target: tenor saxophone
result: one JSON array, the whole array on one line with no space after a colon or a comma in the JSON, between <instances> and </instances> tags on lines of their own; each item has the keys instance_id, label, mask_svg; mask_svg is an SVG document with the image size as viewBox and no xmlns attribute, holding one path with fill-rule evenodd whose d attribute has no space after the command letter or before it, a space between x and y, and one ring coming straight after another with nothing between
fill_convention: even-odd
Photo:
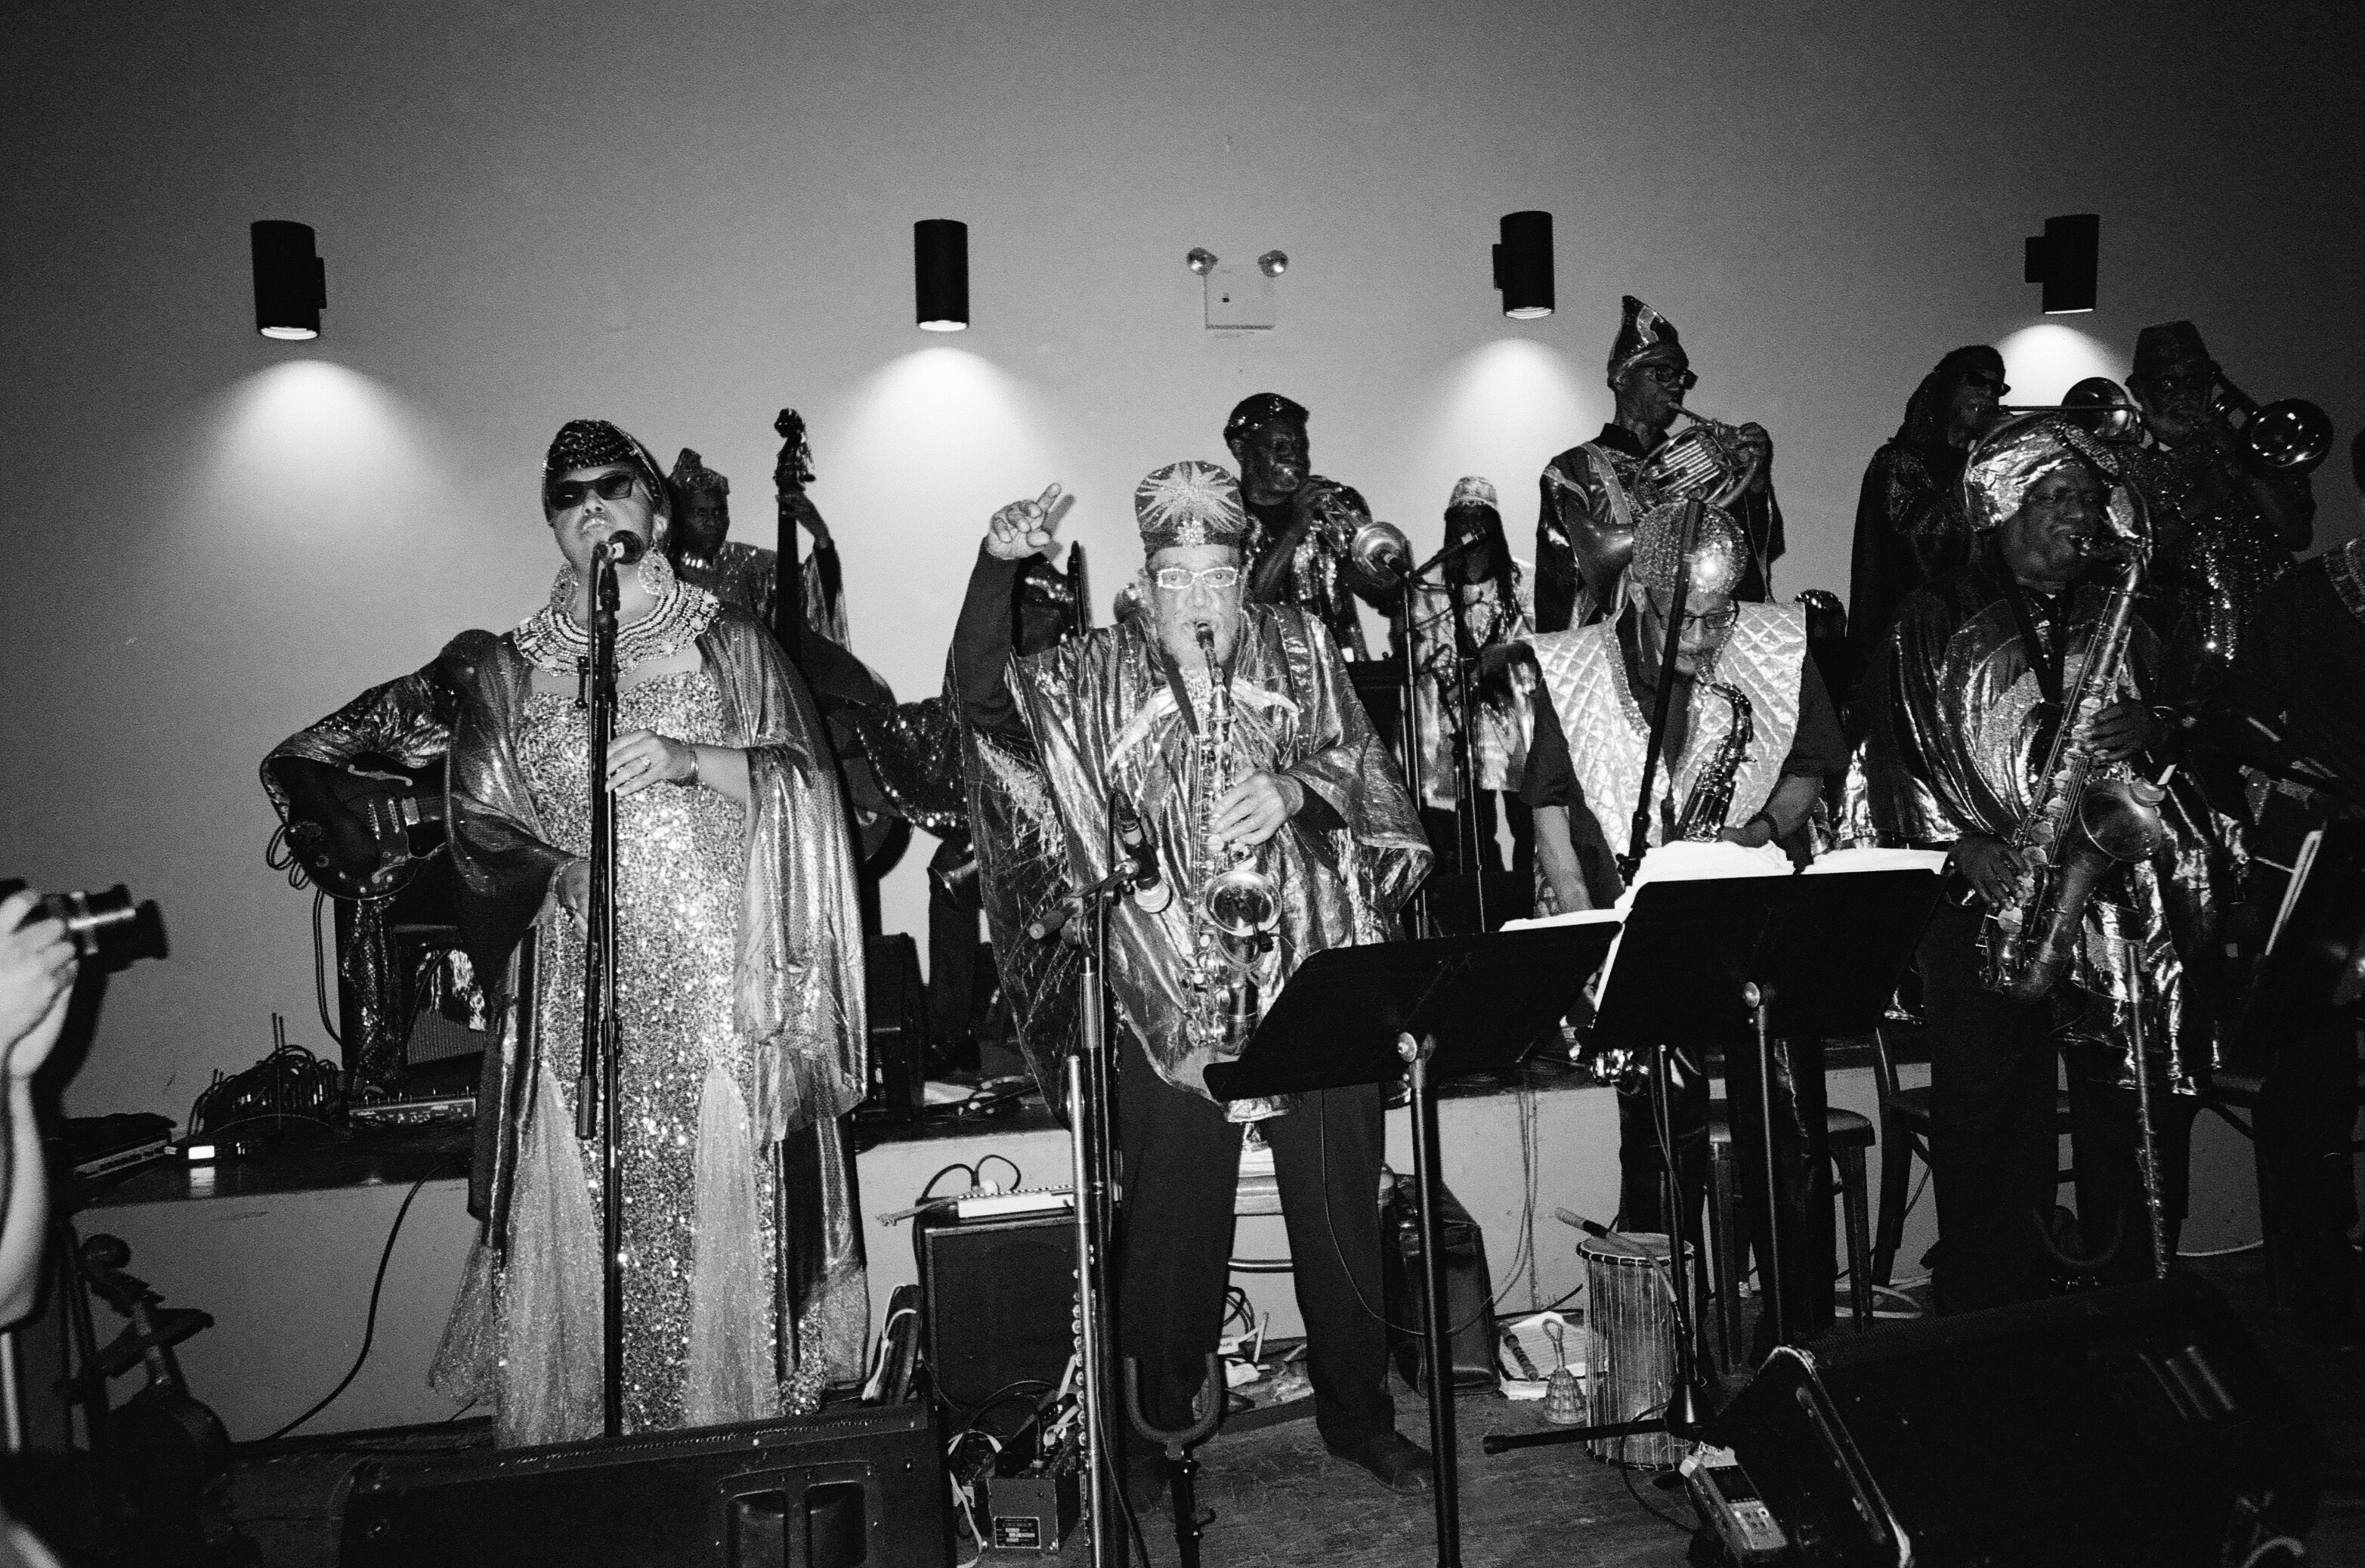
<instances>
[{"instance_id":1,"label":"tenor saxophone","mask_svg":"<svg viewBox=\"0 0 2365 1568\"><path fill-rule=\"evenodd\" d=\"M1278 901L1273 882L1259 867L1260 852L1253 846L1223 844L1214 829L1215 805L1236 784L1235 710L1228 686L1215 653L1213 628L1203 624L1195 632L1210 685L1207 719L1199 738L1200 794L1197 824L1201 883L1193 907L1194 937L1192 1033L1196 1040L1227 1058L1243 1047L1261 1014L1256 977L1258 963L1278 924Z\"/></svg>"},{"instance_id":2,"label":"tenor saxophone","mask_svg":"<svg viewBox=\"0 0 2365 1568\"><path fill-rule=\"evenodd\" d=\"M1730 814L1737 773L1754 740L1754 709L1746 694L1728 682L1702 682L1703 689L1723 698L1732 708L1732 723L1717 752L1696 778L1673 834L1674 838L1700 842L1717 840Z\"/></svg>"},{"instance_id":3,"label":"tenor saxophone","mask_svg":"<svg viewBox=\"0 0 2365 1568\"><path fill-rule=\"evenodd\" d=\"M2101 879L2116 864L2144 861L2158 847L2166 832L2158 807L2166 791L2121 764L2101 760L2085 734L2092 719L2114 700L2128 644L2144 558L2136 551L2110 595L2102 629L2090 646L2076 689L2066 698L2035 796L2010 841L2025 867L2012 903L1988 913L1981 925L1982 980L1987 988L2024 1002L2047 996L2080 944L2085 908Z\"/></svg>"}]
</instances>

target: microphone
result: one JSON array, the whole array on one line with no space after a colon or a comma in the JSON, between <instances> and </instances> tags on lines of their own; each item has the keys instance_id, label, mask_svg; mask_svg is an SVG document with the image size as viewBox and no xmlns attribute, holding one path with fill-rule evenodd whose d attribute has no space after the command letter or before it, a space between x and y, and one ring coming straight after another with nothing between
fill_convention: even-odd
<instances>
[{"instance_id":1,"label":"microphone","mask_svg":"<svg viewBox=\"0 0 2365 1568\"><path fill-rule=\"evenodd\" d=\"M646 552L647 543L639 533L626 530L620 530L606 536L596 548L607 554L621 566L637 563Z\"/></svg>"},{"instance_id":2,"label":"microphone","mask_svg":"<svg viewBox=\"0 0 2365 1568\"><path fill-rule=\"evenodd\" d=\"M1155 850L1149 843L1141 820L1127 797L1120 790L1111 793L1110 815L1116 842L1133 862L1134 903L1146 913L1158 914L1172 902L1172 886L1161 879Z\"/></svg>"}]
</instances>

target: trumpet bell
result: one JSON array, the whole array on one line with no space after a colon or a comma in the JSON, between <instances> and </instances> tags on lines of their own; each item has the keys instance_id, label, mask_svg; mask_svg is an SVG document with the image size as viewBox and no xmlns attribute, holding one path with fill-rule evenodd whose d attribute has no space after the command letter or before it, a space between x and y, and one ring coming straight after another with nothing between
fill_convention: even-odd
<instances>
[{"instance_id":1,"label":"trumpet bell","mask_svg":"<svg viewBox=\"0 0 2365 1568\"><path fill-rule=\"evenodd\" d=\"M2004 405L1996 409L1997 420L1990 429L2020 415L2059 414L2104 442L2127 444L2141 440L2144 429L2141 410L2132 394L2121 384L2105 376L2088 377L2072 386L2057 405Z\"/></svg>"},{"instance_id":2,"label":"trumpet bell","mask_svg":"<svg viewBox=\"0 0 2365 1568\"><path fill-rule=\"evenodd\" d=\"M2304 399L2288 398L2261 406L2241 427L2240 435L2245 451L2254 466L2272 474L2303 475L2324 463L2333 448L2334 426L2324 409Z\"/></svg>"},{"instance_id":3,"label":"trumpet bell","mask_svg":"<svg viewBox=\"0 0 2365 1568\"><path fill-rule=\"evenodd\" d=\"M1351 566L1373 582L1383 587L1393 585L1411 568L1412 557L1410 541L1401 530L1386 521L1373 521L1360 525L1351 538L1348 554Z\"/></svg>"}]
</instances>

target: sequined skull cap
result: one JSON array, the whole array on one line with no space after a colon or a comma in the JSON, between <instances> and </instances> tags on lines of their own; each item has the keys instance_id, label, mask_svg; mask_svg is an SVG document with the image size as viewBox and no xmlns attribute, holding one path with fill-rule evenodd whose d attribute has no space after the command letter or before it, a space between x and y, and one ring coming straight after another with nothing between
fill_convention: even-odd
<instances>
[{"instance_id":1,"label":"sequined skull cap","mask_svg":"<svg viewBox=\"0 0 2365 1568\"><path fill-rule=\"evenodd\" d=\"M1449 511L1465 505L1479 505L1499 510L1498 495L1493 484L1484 476L1469 476L1457 480L1452 490L1447 506Z\"/></svg>"},{"instance_id":2,"label":"sequined skull cap","mask_svg":"<svg viewBox=\"0 0 2365 1568\"><path fill-rule=\"evenodd\" d=\"M1284 421L1305 424L1309 419L1308 411L1292 399L1275 393L1262 392L1242 398L1230 412L1223 432L1227 446L1268 425Z\"/></svg>"},{"instance_id":3,"label":"sequined skull cap","mask_svg":"<svg viewBox=\"0 0 2365 1568\"><path fill-rule=\"evenodd\" d=\"M1648 353L1663 347L1681 349L1679 334L1672 323L1648 305L1630 295L1622 297L1623 315L1608 362L1608 378L1613 386L1634 363Z\"/></svg>"},{"instance_id":4,"label":"sequined skull cap","mask_svg":"<svg viewBox=\"0 0 2365 1568\"><path fill-rule=\"evenodd\" d=\"M564 424L552 441L545 456L543 477L545 511L550 485L566 473L578 469L622 465L636 470L660 515L670 510L665 475L648 447L610 421L600 420L572 420Z\"/></svg>"},{"instance_id":5,"label":"sequined skull cap","mask_svg":"<svg viewBox=\"0 0 2365 1568\"><path fill-rule=\"evenodd\" d=\"M1136 510L1146 557L1166 548L1207 545L1240 547L1247 533L1247 521L1236 477L1221 466L1195 460L1184 460L1153 470L1140 481L1134 495Z\"/></svg>"},{"instance_id":6,"label":"sequined skull cap","mask_svg":"<svg viewBox=\"0 0 2365 1568\"><path fill-rule=\"evenodd\" d=\"M1694 546L1689 554L1689 594L1731 594L1741 581L1750 559L1747 541L1738 522L1720 507L1702 506ZM1678 554L1685 505L1664 505L1646 511L1637 523L1630 572L1646 588L1671 591L1676 586Z\"/></svg>"},{"instance_id":7,"label":"sequined skull cap","mask_svg":"<svg viewBox=\"0 0 2365 1568\"><path fill-rule=\"evenodd\" d=\"M727 497L730 487L726 476L706 466L701 454L685 446L680 451L669 478L673 486L681 492L704 492Z\"/></svg>"},{"instance_id":8,"label":"sequined skull cap","mask_svg":"<svg viewBox=\"0 0 2365 1568\"><path fill-rule=\"evenodd\" d=\"M2046 474L2076 464L2100 472L2107 480L2116 478L2119 464L2088 434L2053 415L2023 415L1999 425L1975 445L1965 464L1961 483L1964 510L1975 532L1997 530L2019 510L2029 489Z\"/></svg>"}]
</instances>

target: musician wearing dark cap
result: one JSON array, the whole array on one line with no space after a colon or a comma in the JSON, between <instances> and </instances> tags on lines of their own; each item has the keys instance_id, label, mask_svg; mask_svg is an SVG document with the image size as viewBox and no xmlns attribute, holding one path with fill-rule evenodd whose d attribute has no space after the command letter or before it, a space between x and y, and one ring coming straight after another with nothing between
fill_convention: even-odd
<instances>
[{"instance_id":1,"label":"musician wearing dark cap","mask_svg":"<svg viewBox=\"0 0 2365 1568\"><path fill-rule=\"evenodd\" d=\"M1850 688L1886 633L1898 604L1908 592L1969 560L1972 536L1960 502L1959 481L1966 453L1995 417L2000 400L2008 391L2001 355L1990 346L1972 345L1950 351L1921 382L1909 400L1900 427L1875 454L1864 474L1856 515L1849 601Z\"/></svg>"},{"instance_id":2,"label":"musician wearing dark cap","mask_svg":"<svg viewBox=\"0 0 2365 1568\"><path fill-rule=\"evenodd\" d=\"M1239 488L1250 528L1243 548L1250 602L1302 608L1323 623L1345 658L1361 660L1368 655L1355 596L1376 596L1389 586L1355 566L1350 550L1357 530L1373 521L1369 507L1359 491L1310 470L1307 409L1278 393L1258 393L1239 401L1227 420L1223 436L1239 470Z\"/></svg>"},{"instance_id":3,"label":"musician wearing dark cap","mask_svg":"<svg viewBox=\"0 0 2365 1568\"><path fill-rule=\"evenodd\" d=\"M2158 630L2170 630L2179 616L2190 616L2198 628L2203 682L2214 684L2238 658L2243 625L2258 614L2265 590L2292 567L2292 554L2311 543L2315 503L2304 466L2270 467L2250 454L2230 416L2244 399L2232 390L2192 322L2180 320L2146 326L2138 334L2128 385L2144 412L2144 440L2129 461L2131 478L2146 501L2156 539L2150 617Z\"/></svg>"},{"instance_id":4,"label":"musician wearing dark cap","mask_svg":"<svg viewBox=\"0 0 2365 1568\"><path fill-rule=\"evenodd\" d=\"M1131 802L1161 874L1160 889L1126 898L1107 913L1108 980L1116 1027L1115 1123L1124 1194L1116 1251L1118 1340L1124 1357L1140 1363L1143 1414L1162 1429L1185 1429L1223 1318L1243 1120L1255 1120L1272 1153L1309 1348L1316 1424L1327 1447L1397 1492L1429 1487L1429 1456L1395 1431L1379 1295L1382 1103L1371 1084L1226 1107L1208 1094L1204 1070L1234 1056L1302 959L1323 948L1391 940L1398 911L1431 861L1403 784L1362 709L1323 621L1304 609L1246 602L1241 565L1250 527L1235 480L1221 467L1186 460L1145 476L1134 498L1145 554L1139 613L1029 657L1012 657L1010 599L1025 558L1049 546L1056 488L996 512L973 570L955 646L957 678L974 749L971 809L996 949L1028 945L1026 924L1059 894L1107 875L1115 797ZM1004 973L1030 1064L1053 1095L1078 1009L1074 965L1047 955ZM1266 913L1227 928L1208 898L1218 878ZM1136 1445L1127 1490L1150 1492L1158 1457Z\"/></svg>"},{"instance_id":5,"label":"musician wearing dark cap","mask_svg":"<svg viewBox=\"0 0 2365 1568\"><path fill-rule=\"evenodd\" d=\"M1624 889L1619 864L1642 788L1661 662L1678 574L1689 577L1668 721L1651 803L1646 847L1683 839L1720 840L1781 859L1777 841L1799 843L1825 781L1844 770L1848 753L1837 715L1808 654L1806 614L1797 607L1736 601L1749 556L1740 528L1726 513L1704 508L1696 547L1680 560L1680 512L1651 512L1639 524L1615 619L1530 639L1542 677L1522 794L1534 814L1539 913L1608 907ZM1781 1041L1773 1093L1788 1321L1806 1332L1833 1318L1831 1190L1820 1041ZM1699 1042L1674 1042L1678 1092L1671 1111L1678 1209L1695 1238L1706 1177L1709 1087ZM1620 1097L1621 1227L1664 1231L1664 1160L1642 1085L1625 1081ZM1726 1052L1732 1122L1761 1258L1776 1210L1757 1180L1760 1090L1752 1052Z\"/></svg>"},{"instance_id":6,"label":"musician wearing dark cap","mask_svg":"<svg viewBox=\"0 0 2365 1568\"><path fill-rule=\"evenodd\" d=\"M542 512L564 561L545 604L509 633L463 633L440 661L454 702L448 756L449 845L462 939L499 1019L481 1092L476 1200L481 1228L432 1375L439 1390L491 1405L498 1443L533 1444L596 1437L603 1428L601 1172L573 1132L587 972L592 771L578 673L588 654L596 547L631 535L642 549L618 574L617 729L600 778L614 802L622 1251L622 1428L629 1435L811 1412L827 1387L859 1381L869 1315L850 1151L839 1120L867 1091L862 929L847 826L820 722L803 682L765 628L671 570L666 478L644 446L606 420L573 420L554 439L543 469Z\"/></svg>"},{"instance_id":7,"label":"musician wearing dark cap","mask_svg":"<svg viewBox=\"0 0 2365 1568\"><path fill-rule=\"evenodd\" d=\"M703 588L769 626L778 588L779 562L776 551L729 538L728 477L708 467L697 451L682 447L668 480L675 513L671 546L674 566L684 581ZM850 648L840 560L828 526L801 484L782 487L782 498L813 539L813 549L799 576L806 630Z\"/></svg>"},{"instance_id":8,"label":"musician wearing dark cap","mask_svg":"<svg viewBox=\"0 0 2365 1568\"><path fill-rule=\"evenodd\" d=\"M2126 567L2115 542L2134 532L2135 509L2112 450L2057 418L2021 418L1991 431L1968 454L1963 483L1973 558L1905 598L1868 675L1859 721L1868 731L1849 782L1849 838L1950 851L1962 897L1941 903L1918 949L1931 1058L1932 1168L1940 1228L1933 1286L1942 1313L2040 1298L2057 1273L2147 1279L2161 1253L2171 1259L2183 1203L2184 1146L2192 1075L2208 1068L2213 1034L2208 1000L2197 994L2214 933L2213 867L2202 805L2184 776L2156 790L2172 729L2155 706L2181 700L2179 667L2140 618L2129 615L2124 655L2113 668L2105 637ZM2148 854L2134 811L2127 843L2139 858L2105 868L2081 908L2040 891L2027 844L2069 837L2023 829L2113 798L2046 776L2048 741L2066 704L2088 708L2072 733L2098 782L2127 770L2126 799L2153 805L2159 822ZM2047 1237L2055 1204L2057 1066L2068 1059L2079 1238ZM2129 1047L2140 1005L2158 1159L2147 1182L2137 1160L2141 1132ZM2015 935L2051 928L2057 914L2079 933L2057 968L2013 957ZM2001 956L1991 990L1984 958Z\"/></svg>"},{"instance_id":9,"label":"musician wearing dark cap","mask_svg":"<svg viewBox=\"0 0 2365 1568\"><path fill-rule=\"evenodd\" d=\"M1651 462L1668 444L1670 427L1686 412L1685 397L1699 382L1675 326L1652 308L1629 295L1608 359L1607 381L1617 400L1614 417L1593 440L1559 454L1540 476L1541 509L1537 531L1535 624L1543 633L1589 624L1616 611L1618 577L1632 551L1635 523L1655 500L1691 487L1732 513L1748 544L1747 565L1733 595L1747 601L1767 599L1771 565L1784 551L1782 517L1770 483L1771 440L1754 421L1731 429L1701 421L1730 471L1707 480L1679 480Z\"/></svg>"}]
</instances>

